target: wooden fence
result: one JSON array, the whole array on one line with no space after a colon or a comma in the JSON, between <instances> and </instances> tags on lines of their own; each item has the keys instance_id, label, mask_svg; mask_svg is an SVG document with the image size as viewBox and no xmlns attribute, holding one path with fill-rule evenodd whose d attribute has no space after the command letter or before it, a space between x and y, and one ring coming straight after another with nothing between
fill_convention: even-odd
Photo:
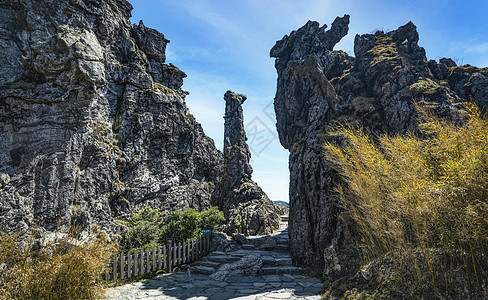
<instances>
[{"instance_id":1,"label":"wooden fence","mask_svg":"<svg viewBox=\"0 0 488 300\"><path fill-rule=\"evenodd\" d=\"M174 267L180 265L198 260L209 253L209 235L205 235L204 237L198 240L187 241L173 244L170 240L167 245L144 248L137 250L129 251L126 253L118 253L111 259L110 266L105 275L106 281L116 281L120 279L134 279L148 273L158 271L163 269L171 273Z\"/></svg>"}]
</instances>

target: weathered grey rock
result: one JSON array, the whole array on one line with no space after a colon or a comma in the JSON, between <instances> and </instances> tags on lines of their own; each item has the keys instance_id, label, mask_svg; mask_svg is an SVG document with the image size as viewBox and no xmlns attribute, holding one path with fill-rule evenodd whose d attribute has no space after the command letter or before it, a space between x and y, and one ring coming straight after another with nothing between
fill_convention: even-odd
<instances>
[{"instance_id":1,"label":"weathered grey rock","mask_svg":"<svg viewBox=\"0 0 488 300\"><path fill-rule=\"evenodd\" d=\"M223 233L215 233L210 236L210 251L213 252L217 251L226 252L232 251L237 249L237 245L235 241L231 240L228 236Z\"/></svg>"},{"instance_id":2,"label":"weathered grey rock","mask_svg":"<svg viewBox=\"0 0 488 300\"><path fill-rule=\"evenodd\" d=\"M278 229L280 210L276 204L270 200L258 185L251 179L252 169L249 163L251 155L246 140L247 140L244 128L242 104L246 99L245 95L235 93L231 91L227 91L224 96L226 104L225 112L224 137L224 174L219 185L219 193L216 201L227 217L232 219L228 227L228 232L232 233L236 231L249 235L266 234Z\"/></svg>"},{"instance_id":3,"label":"weathered grey rock","mask_svg":"<svg viewBox=\"0 0 488 300\"><path fill-rule=\"evenodd\" d=\"M252 243L254 244L257 249L262 250L270 250L274 249L277 244L275 240L271 237L269 236L266 236L255 239L252 239Z\"/></svg>"},{"instance_id":4,"label":"weathered grey rock","mask_svg":"<svg viewBox=\"0 0 488 300\"><path fill-rule=\"evenodd\" d=\"M274 203L276 208L277 208L279 215L283 216L284 215L288 215L289 213L289 208L286 206L280 203L276 203L276 202Z\"/></svg>"},{"instance_id":5,"label":"weathered grey rock","mask_svg":"<svg viewBox=\"0 0 488 300\"><path fill-rule=\"evenodd\" d=\"M0 220L7 232L26 229L35 224L46 230L65 230L74 224L88 231L94 222L109 232L120 231L113 217L122 217L144 206L159 207L168 210L187 208L204 209L209 208L211 198L223 170L223 157L189 112L184 102L185 92L181 90L182 80L186 75L174 66L165 64L165 48L169 41L160 33L141 24L133 26L129 21L131 5L125 0L27 1L0 1L0 46L2 54L0 64Z\"/></svg>"},{"instance_id":6,"label":"weathered grey rock","mask_svg":"<svg viewBox=\"0 0 488 300\"><path fill-rule=\"evenodd\" d=\"M243 257L238 261L230 263L223 264L215 273L210 276L211 277L218 280L224 280L227 276L239 274L240 275L254 276L259 270L263 264L261 259L256 256L249 255Z\"/></svg>"},{"instance_id":7,"label":"weathered grey rock","mask_svg":"<svg viewBox=\"0 0 488 300\"><path fill-rule=\"evenodd\" d=\"M187 93L181 89L186 74L173 65L165 63L167 39L161 33L144 25L142 21L137 25L130 24L129 18L132 7L126 0L91 1L87 0L60 1L46 0L0 1L0 176L0 221L8 232L24 230L35 224L48 231L67 231L73 224L89 232L92 224L97 224L110 233L119 233L124 230L113 221L147 206L171 210L190 208L204 210L213 205L240 209L244 226L254 232L270 230L275 222L273 210L263 192L250 178L249 152L242 137L242 110L239 103L240 115L226 133L232 145L226 165L227 172L246 180L245 184L237 183L228 198L222 200L222 193L215 193L220 178L224 177L224 157L187 109L184 99Z\"/></svg>"},{"instance_id":8,"label":"weathered grey rock","mask_svg":"<svg viewBox=\"0 0 488 300\"><path fill-rule=\"evenodd\" d=\"M232 235L232 239L235 241L239 244L248 244L249 242L249 240L243 235L239 233L236 233Z\"/></svg>"},{"instance_id":9,"label":"weathered grey rock","mask_svg":"<svg viewBox=\"0 0 488 300\"><path fill-rule=\"evenodd\" d=\"M419 38L415 25L411 22L390 32L379 31L373 34L356 35L354 49L355 58L342 51L332 51L335 44L346 34L349 15L336 20L328 33L316 22L310 21L301 28L280 40L271 50L270 56L276 58L275 65L278 73L277 90L274 105L277 118L277 128L281 144L290 151L289 161L290 177L290 196L289 233L291 251L294 261L311 265L324 264L326 274L341 268L337 256L342 227L338 219L339 209L332 193L340 179L325 160L322 146L326 140L341 143L341 138L328 135L330 126L345 122L364 127L366 132L398 134L417 130L417 112L414 104L427 105L437 116L461 122L459 109L470 94L481 106L485 106L488 90L486 69L480 69L469 66L457 67L452 60L443 59L439 62L427 62L424 49L418 45Z\"/></svg>"}]
</instances>

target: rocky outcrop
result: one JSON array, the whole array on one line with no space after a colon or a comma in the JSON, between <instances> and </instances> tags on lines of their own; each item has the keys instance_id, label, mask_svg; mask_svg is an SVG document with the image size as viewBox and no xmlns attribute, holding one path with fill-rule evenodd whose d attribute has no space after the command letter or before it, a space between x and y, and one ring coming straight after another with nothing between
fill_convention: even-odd
<instances>
[{"instance_id":1,"label":"rocky outcrop","mask_svg":"<svg viewBox=\"0 0 488 300\"><path fill-rule=\"evenodd\" d=\"M331 125L344 122L364 127L367 132L396 134L417 130L417 105L427 108L442 117L459 120L463 101L473 99L486 109L487 70L468 66L458 66L451 60L427 61L424 49L418 45L419 38L415 25L411 22L391 32L378 31L373 34L356 35L354 47L355 57L351 57L346 52L333 50L334 45L348 32L349 15L340 18L336 18L329 31L325 31L326 25L320 27L318 23L310 21L301 28L277 42L271 51L271 56L276 58L276 68L278 73L277 90L274 105L277 117L277 127L281 144L290 151L289 163L290 173L290 210L289 231L292 255L295 261L312 264L325 261L326 273L341 269L336 254L342 231L338 218L339 206L334 199L333 191L340 179L325 160L322 146L325 141L338 138L327 135Z\"/></svg>"},{"instance_id":2,"label":"rocky outcrop","mask_svg":"<svg viewBox=\"0 0 488 300\"><path fill-rule=\"evenodd\" d=\"M168 42L164 35L139 23L133 26L129 21L131 6L126 0L91 1L87 0L59 1L2 1L0 5L0 149L0 220L4 229L11 232L37 225L46 230L65 230L74 224L89 230L91 224L97 223L110 232L117 232L117 225L114 220L144 206L151 206L171 210L191 207L202 210L211 206L210 201L223 169L223 157L187 109L184 100L186 93L181 88L185 74L175 66L165 63L165 49Z\"/></svg>"},{"instance_id":3,"label":"rocky outcrop","mask_svg":"<svg viewBox=\"0 0 488 300\"><path fill-rule=\"evenodd\" d=\"M219 206L224 212L227 217L231 219L228 228L228 232L242 232L247 235L267 234L279 228L280 210L275 203L271 201L257 184L251 179L252 169L249 163L251 155L246 140L247 140L244 128L242 104L246 99L245 95L235 93L231 91L227 91L224 96L226 104L225 110L224 139L224 172L219 185L219 192L217 195Z\"/></svg>"}]
</instances>

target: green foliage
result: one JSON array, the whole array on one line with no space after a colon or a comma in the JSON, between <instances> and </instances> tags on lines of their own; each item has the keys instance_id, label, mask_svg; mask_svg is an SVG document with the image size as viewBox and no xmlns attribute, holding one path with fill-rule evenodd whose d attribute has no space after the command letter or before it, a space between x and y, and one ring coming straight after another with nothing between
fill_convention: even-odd
<instances>
[{"instance_id":1,"label":"green foliage","mask_svg":"<svg viewBox=\"0 0 488 300\"><path fill-rule=\"evenodd\" d=\"M425 121L420 128L428 138L421 139L411 134L392 137L386 135L379 137L376 143L360 129L344 126L338 128L332 133L344 136L348 141L346 147L339 147L331 143L325 145L327 159L344 179L345 185L337 188L337 195L343 208L341 217L351 238L355 241L367 260L381 257L388 253L398 253L400 256L420 250L424 261L418 263L428 266L432 269L444 268L445 279L449 277L450 265L432 267L431 249L437 249L452 256L451 260L460 260L466 271L468 281L475 284L469 288L479 288L488 276L487 270L488 256L488 120L482 116L476 106L469 106L465 126L459 126L424 113ZM434 275L419 278L424 281L431 280L435 290L436 280Z\"/></svg>"},{"instance_id":2,"label":"green foliage","mask_svg":"<svg viewBox=\"0 0 488 300\"><path fill-rule=\"evenodd\" d=\"M176 211L169 214L163 219L160 225L160 232L158 241L162 244L166 243L169 240L176 242L182 242L188 239L196 238L200 238L201 222L201 214L193 209L189 209L182 211Z\"/></svg>"},{"instance_id":3,"label":"green foliage","mask_svg":"<svg viewBox=\"0 0 488 300\"><path fill-rule=\"evenodd\" d=\"M242 232L243 223L243 219L241 214L241 210L240 208L232 209L229 220L232 228L239 233Z\"/></svg>"},{"instance_id":4,"label":"green foliage","mask_svg":"<svg viewBox=\"0 0 488 300\"><path fill-rule=\"evenodd\" d=\"M129 224L133 227L143 223L148 222L153 224L157 224L159 221L164 215L164 214L161 210L157 209L153 209L149 207L145 207L145 208L139 211L134 213L129 219Z\"/></svg>"},{"instance_id":5,"label":"green foliage","mask_svg":"<svg viewBox=\"0 0 488 300\"><path fill-rule=\"evenodd\" d=\"M201 229L209 229L213 232L219 229L224 219L224 214L215 207L210 209L202 212L196 211L194 209L180 210L165 214L161 210L149 208L145 208L131 216L128 221L129 229L121 243L123 249L128 250L156 244L164 244L170 240L173 242L182 242L191 239L197 239L202 236Z\"/></svg>"},{"instance_id":6,"label":"green foliage","mask_svg":"<svg viewBox=\"0 0 488 300\"><path fill-rule=\"evenodd\" d=\"M137 225L129 227L128 231L121 242L121 247L125 250L140 248L145 246L150 245L155 243L158 235L158 226L152 223L145 221L141 221Z\"/></svg>"},{"instance_id":7,"label":"green foliage","mask_svg":"<svg viewBox=\"0 0 488 300\"><path fill-rule=\"evenodd\" d=\"M209 210L202 212L195 211L194 209L189 209L182 211L176 211L169 214L163 219L160 225L159 243L165 243L169 240L176 242L182 242L189 239L197 239L202 237L201 229L211 229L212 232L218 229L220 224L225 220L223 213L214 207Z\"/></svg>"},{"instance_id":8,"label":"green foliage","mask_svg":"<svg viewBox=\"0 0 488 300\"><path fill-rule=\"evenodd\" d=\"M221 229L221 225L225 220L223 212L217 209L219 208L216 207L212 207L211 209L201 212L202 223L201 224L202 229L209 229L213 232Z\"/></svg>"},{"instance_id":9,"label":"green foliage","mask_svg":"<svg viewBox=\"0 0 488 300\"><path fill-rule=\"evenodd\" d=\"M2 269L0 273L0 299L97 299L100 294L102 283L102 277L107 261L115 250L114 246L106 242L106 238L102 236L91 238L80 245L80 241L68 236L56 241L44 241L42 249L34 250L34 237L37 233L33 232L31 238L21 246L20 235L10 236L4 233L0 233L0 265Z\"/></svg>"}]
</instances>

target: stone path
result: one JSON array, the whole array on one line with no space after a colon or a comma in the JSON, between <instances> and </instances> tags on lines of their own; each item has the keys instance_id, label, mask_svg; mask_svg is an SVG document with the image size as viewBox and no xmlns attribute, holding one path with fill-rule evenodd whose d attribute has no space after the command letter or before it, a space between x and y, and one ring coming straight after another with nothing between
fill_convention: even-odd
<instances>
[{"instance_id":1,"label":"stone path","mask_svg":"<svg viewBox=\"0 0 488 300\"><path fill-rule=\"evenodd\" d=\"M300 275L301 269L292 265L288 247L287 218L283 216L279 232L266 236L248 237L242 240L238 250L230 252L213 252L201 261L193 264L186 272L165 274L152 279L112 288L107 290L106 295L107 299L151 299L157 300L175 299L184 300L208 299L212 300L227 299L257 300L266 299L320 299L320 295L323 285L319 279L311 277ZM249 257L254 258L258 257L259 263L254 271L255 276L248 276L244 274L229 274L219 279L219 275L225 267L242 261Z\"/></svg>"}]
</instances>

